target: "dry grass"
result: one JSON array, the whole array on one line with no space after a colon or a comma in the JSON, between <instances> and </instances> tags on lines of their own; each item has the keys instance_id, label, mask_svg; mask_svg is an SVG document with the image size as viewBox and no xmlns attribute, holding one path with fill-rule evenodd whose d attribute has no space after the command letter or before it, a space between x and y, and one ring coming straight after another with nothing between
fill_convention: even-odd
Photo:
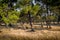
<instances>
[{"instance_id":1,"label":"dry grass","mask_svg":"<svg viewBox=\"0 0 60 40\"><path fill-rule=\"evenodd\" d=\"M52 26L52 29L49 30L56 31L60 31L60 26Z\"/></svg>"},{"instance_id":2,"label":"dry grass","mask_svg":"<svg viewBox=\"0 0 60 40\"><path fill-rule=\"evenodd\" d=\"M47 29L41 30L35 30L35 32L29 32L30 29L25 30L19 29L7 28L9 29L5 28L1 28L0 30L2 31L0 34L0 40L60 40L60 27L54 27L56 26L52 27L52 29L46 30Z\"/></svg>"}]
</instances>

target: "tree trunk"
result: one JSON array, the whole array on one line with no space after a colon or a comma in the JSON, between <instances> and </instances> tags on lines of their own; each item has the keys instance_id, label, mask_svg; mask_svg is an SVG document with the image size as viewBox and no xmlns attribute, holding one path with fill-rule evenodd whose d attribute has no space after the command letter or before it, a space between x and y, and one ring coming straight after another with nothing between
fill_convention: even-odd
<instances>
[{"instance_id":1,"label":"tree trunk","mask_svg":"<svg viewBox=\"0 0 60 40\"><path fill-rule=\"evenodd\" d=\"M30 12L28 12L28 16L30 25L31 27L31 31L34 31L32 23L32 20Z\"/></svg>"},{"instance_id":2,"label":"tree trunk","mask_svg":"<svg viewBox=\"0 0 60 40\"><path fill-rule=\"evenodd\" d=\"M47 21L48 10L48 6L46 5L47 12L46 19ZM48 29L48 25L46 21L46 23Z\"/></svg>"},{"instance_id":3,"label":"tree trunk","mask_svg":"<svg viewBox=\"0 0 60 40\"><path fill-rule=\"evenodd\" d=\"M6 25L6 28L8 28L8 24L4 24Z\"/></svg>"},{"instance_id":4,"label":"tree trunk","mask_svg":"<svg viewBox=\"0 0 60 40\"><path fill-rule=\"evenodd\" d=\"M58 15L58 19L57 24L59 24L60 20L60 15Z\"/></svg>"},{"instance_id":5,"label":"tree trunk","mask_svg":"<svg viewBox=\"0 0 60 40\"><path fill-rule=\"evenodd\" d=\"M43 23L41 21L41 26L43 29Z\"/></svg>"}]
</instances>

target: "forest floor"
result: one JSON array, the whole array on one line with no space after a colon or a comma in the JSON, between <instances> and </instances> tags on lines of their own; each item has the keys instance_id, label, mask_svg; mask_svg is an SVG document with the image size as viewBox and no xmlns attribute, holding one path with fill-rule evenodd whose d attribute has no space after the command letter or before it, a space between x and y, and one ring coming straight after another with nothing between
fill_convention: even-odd
<instances>
[{"instance_id":1,"label":"forest floor","mask_svg":"<svg viewBox=\"0 0 60 40\"><path fill-rule=\"evenodd\" d=\"M35 32L30 32L29 30L31 29L26 29L24 30L22 29L10 28L1 27L0 30L0 40L60 40L60 26L52 26L52 28L50 29L43 29L37 30L36 28Z\"/></svg>"}]
</instances>

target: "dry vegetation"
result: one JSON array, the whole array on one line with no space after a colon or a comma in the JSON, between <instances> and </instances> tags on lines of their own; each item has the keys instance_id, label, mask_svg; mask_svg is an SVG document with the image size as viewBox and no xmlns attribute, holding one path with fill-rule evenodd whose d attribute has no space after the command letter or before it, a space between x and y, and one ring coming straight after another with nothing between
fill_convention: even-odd
<instances>
[{"instance_id":1,"label":"dry vegetation","mask_svg":"<svg viewBox=\"0 0 60 40\"><path fill-rule=\"evenodd\" d=\"M47 29L49 30L46 29L42 30L44 29L40 30L35 30L35 32L29 32L30 29L24 30L20 29L8 28L3 28L5 27L1 28L0 27L1 32L0 30L0 40L60 40L60 27L58 26L59 27L55 26L53 27L51 28L53 29Z\"/></svg>"}]
</instances>

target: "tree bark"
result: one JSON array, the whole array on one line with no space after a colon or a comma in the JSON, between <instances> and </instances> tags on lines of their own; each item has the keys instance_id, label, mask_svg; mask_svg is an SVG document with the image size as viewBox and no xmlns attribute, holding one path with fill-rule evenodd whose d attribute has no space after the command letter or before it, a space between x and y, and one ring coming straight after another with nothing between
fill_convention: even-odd
<instances>
[{"instance_id":1,"label":"tree bark","mask_svg":"<svg viewBox=\"0 0 60 40\"><path fill-rule=\"evenodd\" d=\"M31 28L32 30L32 21L30 13L28 11L29 20Z\"/></svg>"},{"instance_id":2,"label":"tree bark","mask_svg":"<svg viewBox=\"0 0 60 40\"><path fill-rule=\"evenodd\" d=\"M6 26L7 29L9 25L9 24L5 24Z\"/></svg>"},{"instance_id":3,"label":"tree bark","mask_svg":"<svg viewBox=\"0 0 60 40\"><path fill-rule=\"evenodd\" d=\"M28 12L28 16L30 25L31 27L31 31L34 31L32 23L32 20L30 12Z\"/></svg>"},{"instance_id":4,"label":"tree bark","mask_svg":"<svg viewBox=\"0 0 60 40\"><path fill-rule=\"evenodd\" d=\"M46 19L47 21L48 10L48 5L46 5L47 15L46 14ZM47 22L45 23L48 25ZM48 28L48 26L46 27Z\"/></svg>"}]
</instances>

